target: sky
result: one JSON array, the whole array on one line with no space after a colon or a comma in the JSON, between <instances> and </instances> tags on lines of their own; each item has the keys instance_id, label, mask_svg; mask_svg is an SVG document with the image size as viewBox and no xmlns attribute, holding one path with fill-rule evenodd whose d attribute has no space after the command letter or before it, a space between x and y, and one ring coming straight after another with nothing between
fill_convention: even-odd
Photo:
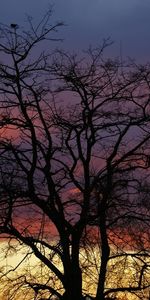
<instances>
[{"instance_id":1,"label":"sky","mask_svg":"<svg viewBox=\"0 0 150 300\"><path fill-rule=\"evenodd\" d=\"M48 8L51 3L53 4L53 20L58 21L62 21L67 25L62 29L60 31L60 36L64 39L62 47L68 50L74 51L76 52L87 49L91 44L94 48L101 44L103 39L110 37L114 43L110 53L114 56L118 56L121 48L123 58L129 57L134 58L140 63L150 61L150 0L69 0L53 0L53 2L46 0L25 0L27 1L19 0L1 0L0 21L1 22L6 24L15 23L26 26L25 18L27 14L33 17L35 21L39 20Z\"/></svg>"},{"instance_id":2,"label":"sky","mask_svg":"<svg viewBox=\"0 0 150 300\"><path fill-rule=\"evenodd\" d=\"M60 46L68 50L77 52L88 48L89 45L96 47L101 44L103 39L110 37L114 44L110 50L110 55L116 56L119 55L121 49L123 58L129 57L134 58L139 62L143 62L150 61L150 0L54 0L51 2L47 0L0 0L0 23L8 24L17 23L20 27L25 26L26 28L26 15L31 15L36 22L41 19L51 3L53 4L53 9L54 11L52 21L63 21L67 25L60 29L58 37L65 39Z\"/></svg>"}]
</instances>

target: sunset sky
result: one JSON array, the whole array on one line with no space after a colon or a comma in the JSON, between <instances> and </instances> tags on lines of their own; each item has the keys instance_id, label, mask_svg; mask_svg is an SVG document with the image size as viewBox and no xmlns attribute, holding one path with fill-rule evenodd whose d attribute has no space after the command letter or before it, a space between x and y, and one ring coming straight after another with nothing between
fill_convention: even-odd
<instances>
[{"instance_id":1,"label":"sunset sky","mask_svg":"<svg viewBox=\"0 0 150 300\"><path fill-rule=\"evenodd\" d=\"M40 1L34 0L21 1L19 0L4 0L6 1L1 1L0 22L8 24L13 22L25 26L25 14L31 15L36 20L40 18L52 2L54 6L54 12L53 19L63 21L67 26L59 32L64 39L62 47L66 49L77 50L75 51L86 49L91 44L95 46L99 45L103 38L107 38L109 37L114 41L114 45L111 49L111 53L114 55L119 55L120 45L121 45L123 57L125 58L128 56L135 58L140 62L149 60L150 50L150 30L149 32L150 24L150 0L92 0L54 0L51 2L47 0Z\"/></svg>"},{"instance_id":2,"label":"sunset sky","mask_svg":"<svg viewBox=\"0 0 150 300\"><path fill-rule=\"evenodd\" d=\"M144 63L150 60L150 0L80 0L55 0L51 1L47 0L28 0L24 1L20 0L7 0L1 1L0 18L0 23L10 25L13 23L18 25L20 29L27 28L27 16L32 16L35 23L39 22L50 6L53 5L52 25L53 24L58 21L63 22L65 26L60 28L56 37L63 39L63 42L53 43L57 46L67 51L76 52L83 57L83 50L85 50L90 46L96 47L102 44L102 40L109 38L114 42L108 51L109 56L115 57L121 55L123 60L129 57L135 59L139 63ZM33 206L29 206L29 210L24 209L21 205L21 209L17 208L13 216L14 218L13 224L15 224L19 229L22 235L29 236L35 232L37 232L37 237L43 239L43 231L49 243L52 243L52 245L57 246L57 238L59 242L59 237L58 232L55 227L54 228L50 222L49 224L43 213L40 212ZM11 252L6 252L6 239L5 235L1 241L0 248L0 270L1 274L5 271L9 270L13 268L15 269L14 275L18 276L22 271L22 267L21 262L25 256L24 264L24 272L30 272L29 269L32 265L31 274L34 278L36 272L35 265L37 265L37 259L33 260L33 256L29 251L29 255L27 255L29 248L21 248L21 244L14 243L14 240L12 240L12 248L10 247ZM121 249L121 251L131 251L131 256L124 267L122 274L124 274L127 281L130 275L133 282L135 278L135 267L136 263L132 258L132 252L134 248L136 252L136 247L135 240L132 235L132 231L130 229L131 237L126 230L123 231L122 227L115 227L115 233L110 231L109 234L111 242L114 242L114 250L112 247L112 253ZM97 283L100 262L99 260L100 254L97 249L93 241L94 246L92 250L93 252L93 257L90 257L91 253L86 247L80 254L83 266L84 267L85 262L89 256L90 258L89 263L93 264L93 266L95 262L95 269L93 267L89 269L94 276L90 282L88 276L84 281L85 286L91 285L92 280ZM79 200L81 199L81 194L78 189L69 185L68 191L66 188L64 195L63 193L62 200L67 195L70 202L69 203L74 203L74 201L73 197L77 199L75 202L78 208L83 206ZM113 284L118 276L118 281L115 288L116 288L120 279L121 284L125 283L123 275L121 280L118 275L118 271L123 260L116 263L115 259L113 258L109 266L110 273L112 277L112 269L114 272L114 277L112 280ZM6 128L5 126L1 129L1 137L5 136L13 138L13 135L19 139L21 137L16 133L20 134L21 130L17 131L15 126L17 126L15 122L12 127L10 131L9 124L10 123L6 123ZM143 235L143 232L140 228L137 222L137 227L133 227L139 230L139 236L141 236L141 231L143 236L143 240L138 239L138 233L136 237L138 241L142 241L143 247L148 245L148 234ZM44 281L43 271L44 270L41 261L37 267L39 270L39 278ZM45 252L45 244L42 249L39 242L39 248L49 260L51 259L50 252ZM102 193L98 193L100 194L99 198L96 198L96 193L92 191L92 197L100 202L102 197ZM123 151L124 144L120 144L117 148L122 147L121 151L118 151L116 156ZM28 102L25 97L23 106L28 109ZM86 110L84 111L86 120L87 121L83 124L87 126L88 122L88 116L85 112L87 112ZM99 178L101 178L93 162L93 168L94 172L98 174ZM112 134L108 138L108 144L113 141ZM7 284L3 278L5 289L8 293L8 288ZM77 163L75 168L79 168L79 177L81 177L80 172L80 165ZM16 85L17 80L13 78L19 78L12 76L12 81ZM44 182L45 178L43 182L39 180L43 185L43 189L40 190L41 195L44 188ZM69 220L71 225L71 220L76 221L76 214L74 220L71 214L71 218ZM47 270L45 277L45 283L49 275ZM99 155L99 160L102 165L101 151ZM91 235L96 236L94 227ZM33 124L41 124L39 119L37 123L33 120ZM64 99L64 103L67 103L71 100L68 96L67 102ZM77 211L72 209L73 205L71 204L69 208L71 207L71 211L75 212ZM106 142L106 148L101 147L103 148L105 153L108 146ZM69 77L68 73L65 74L64 79ZM94 221L98 219L98 214L96 214ZM0 300L1 300L1 291L4 287L0 288ZM12 29L15 37L16 29ZM106 111L109 116L109 109L107 110L107 104L106 107ZM128 149L132 148L132 141L130 145ZM59 174L56 166L56 175ZM96 160L94 155L92 154L97 164L98 160ZM95 126L99 127L96 120ZM131 247L126 247L127 242ZM18 270L15 265L18 265L20 269ZM86 278L86 272L83 273L84 277ZM2 117L5 121L6 117L2 115ZM130 141L131 137L132 131L131 131L129 139ZM67 202L63 202L64 208ZM12 48L11 52L14 53L14 48ZM70 238L68 245L72 242ZM133 297L127 299L138 299ZM65 168L64 173L69 169ZM40 172L36 174L40 177ZM18 295L15 299L20 299ZM95 154L98 149L95 148ZM90 174L91 178L95 176ZM69 210L66 209L69 216ZM6 294L6 299L10 299L7 296ZM1 264L3 268L1 272ZM32 102L32 97L31 99L28 100ZM147 155L148 160L150 155ZM145 112L146 110L146 103L145 105ZM145 162L143 158L142 163ZM50 232L51 236L47 234ZM92 202L94 203L93 208L96 202ZM24 135L26 132L24 129ZM57 135L56 137L56 143L57 141ZM74 146L74 140L72 146ZM91 212L89 214L93 216ZM90 240L94 241L94 238ZM62 266L61 264L60 268L61 270ZM125 238L123 240L122 236ZM55 261L58 263L60 261ZM63 179L64 181L65 174ZM72 202L69 199L73 200ZM11 243L8 245L11 246ZM116 267L113 266L116 264ZM40 99L42 99L42 95ZM38 134L39 132L37 128ZM145 164L143 168L144 170ZM45 165L43 169L44 171ZM20 195L16 197L20 197ZM44 199L44 197L40 199ZM120 231L122 235L121 237ZM97 270L97 274L95 270ZM95 277L96 273L97 277ZM1 55L0 60L1 62ZM53 130L52 135L53 137ZM111 110L110 113L111 116ZM109 157L109 151L108 154ZM107 162L107 156L106 159ZM146 162L147 165L147 159ZM105 180L105 174L104 177ZM122 190L122 184L121 187ZM108 212L109 215L109 209ZM121 212L122 215L122 209ZM80 211L79 214L80 217ZM69 250L70 253L70 247Z\"/></svg>"}]
</instances>

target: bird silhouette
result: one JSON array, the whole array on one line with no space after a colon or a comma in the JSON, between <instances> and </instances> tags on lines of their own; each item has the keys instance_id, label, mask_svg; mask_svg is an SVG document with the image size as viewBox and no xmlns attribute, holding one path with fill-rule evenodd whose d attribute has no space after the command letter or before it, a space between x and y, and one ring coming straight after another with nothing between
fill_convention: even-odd
<instances>
[{"instance_id":1,"label":"bird silhouette","mask_svg":"<svg viewBox=\"0 0 150 300\"><path fill-rule=\"evenodd\" d=\"M18 27L18 25L14 23L12 23L10 24L11 28L17 29Z\"/></svg>"}]
</instances>

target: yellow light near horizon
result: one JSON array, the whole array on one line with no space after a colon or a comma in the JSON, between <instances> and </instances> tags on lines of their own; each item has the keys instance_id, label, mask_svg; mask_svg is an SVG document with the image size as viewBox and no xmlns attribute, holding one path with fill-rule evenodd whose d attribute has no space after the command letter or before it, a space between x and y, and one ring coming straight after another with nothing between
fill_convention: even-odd
<instances>
[{"instance_id":1,"label":"yellow light near horizon","mask_svg":"<svg viewBox=\"0 0 150 300\"><path fill-rule=\"evenodd\" d=\"M14 296L13 300L34 300L34 292L25 285L20 286L24 280L24 276L26 275L26 279L34 281L36 279L40 283L44 284L49 281L52 285L56 287L63 294L63 289L61 284L54 275L50 272L48 268L44 267L42 263L32 254L30 249L26 247L22 247L19 243L11 244L10 250L5 255L8 243L2 241L0 245L1 252L0 257L0 262L1 283L0 292L0 300L8 300L12 299L10 294L14 292ZM83 271L83 290L90 294L94 296L95 294L98 277L100 261L100 257L98 253L99 249L95 247L94 249L83 249L80 254L80 258ZM110 273L107 278L107 282L108 288L117 287L117 285L122 286L130 281L131 283L135 278L134 263L133 259L129 257L128 261L124 267L124 272L121 277L118 276L119 272L118 270L122 267L122 260L113 260L108 266ZM118 300L138 300L139 298L135 295L120 293L118 293ZM57 256L53 258L54 262L58 266L61 271L63 271L62 264L61 266ZM5 272L8 276L2 276ZM19 280L15 279L19 276Z\"/></svg>"},{"instance_id":2,"label":"yellow light near horizon","mask_svg":"<svg viewBox=\"0 0 150 300\"><path fill-rule=\"evenodd\" d=\"M11 245L10 250L7 252L5 247L8 247L8 243L2 242L0 245L0 273L1 277L0 296L0 300L10 300L13 293L14 293L13 300L30 300L35 299L35 294L33 290L23 283L26 275L26 280L30 281L35 282L35 278L38 283L45 284L49 280L52 285L57 287L57 288L62 290L62 287L60 283L54 275L52 276L48 268L44 266L38 258L36 258L29 248L15 243L15 245ZM55 264L56 262L58 266L57 258ZM6 251L8 255L5 255ZM7 276L3 276L4 273Z\"/></svg>"}]
</instances>

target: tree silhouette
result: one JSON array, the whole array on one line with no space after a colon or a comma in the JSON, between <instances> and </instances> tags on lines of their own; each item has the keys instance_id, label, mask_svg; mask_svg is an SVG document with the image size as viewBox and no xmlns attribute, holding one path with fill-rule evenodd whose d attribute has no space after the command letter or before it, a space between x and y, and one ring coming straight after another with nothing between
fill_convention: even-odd
<instances>
[{"instance_id":1,"label":"tree silhouette","mask_svg":"<svg viewBox=\"0 0 150 300\"><path fill-rule=\"evenodd\" d=\"M149 103L150 85L149 65L139 66L132 62L123 66L118 59L114 60L106 59L104 53L109 41L104 41L102 47L88 50L84 59L57 50L47 54L43 51L39 54L41 44L55 39L49 36L62 24L49 25L49 12L38 26L34 26L30 18L30 31L20 32L19 26L16 30L1 25L1 39L0 48L3 60L0 64L0 98L1 112L0 131L1 135L0 144L0 189L1 195L0 232L2 237L8 240L6 256L20 247L26 246L24 258L13 269L14 281L10 270L2 270L2 278L7 278L8 299L18 298L20 293L23 300L29 295L29 299L51 299L80 300L87 295L97 300L120 299L130 294L141 299L148 297L150 271L149 260L149 228L150 223L149 198L149 180L150 114ZM38 269L27 267L26 260L32 256L37 258ZM22 269L14 275L23 263Z\"/></svg>"}]
</instances>

